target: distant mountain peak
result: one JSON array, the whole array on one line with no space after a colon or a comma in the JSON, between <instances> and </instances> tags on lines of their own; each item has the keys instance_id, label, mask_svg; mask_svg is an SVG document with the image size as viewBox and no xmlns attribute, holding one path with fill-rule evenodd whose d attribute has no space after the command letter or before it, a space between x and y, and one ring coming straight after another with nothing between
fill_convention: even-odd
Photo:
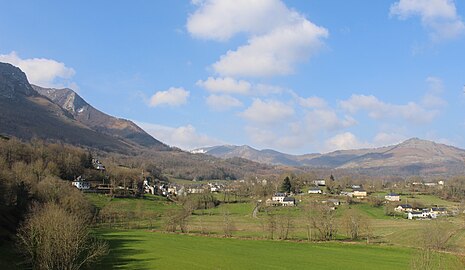
<instances>
[{"instance_id":1,"label":"distant mountain peak","mask_svg":"<svg viewBox=\"0 0 465 270\"><path fill-rule=\"evenodd\" d=\"M268 149L262 150L257 150L247 146L217 146L202 149L202 153L222 158L227 158L238 157L248 159L257 162L277 165L296 166L304 166L318 168L345 169L363 170L377 174L437 174L460 173L465 172L465 150L427 140L416 138L411 138L403 142L396 145L368 149L341 150L325 154L291 155Z\"/></svg>"}]
</instances>

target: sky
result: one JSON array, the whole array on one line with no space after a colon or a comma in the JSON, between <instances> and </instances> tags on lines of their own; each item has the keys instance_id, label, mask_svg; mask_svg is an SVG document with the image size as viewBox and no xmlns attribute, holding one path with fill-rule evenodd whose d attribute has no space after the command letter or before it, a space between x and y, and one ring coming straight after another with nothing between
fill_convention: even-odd
<instances>
[{"instance_id":1,"label":"sky","mask_svg":"<svg viewBox=\"0 0 465 270\"><path fill-rule=\"evenodd\" d=\"M0 0L0 62L8 62L21 68L27 75L30 82L44 87L71 88L97 109L114 116L132 120L156 138L172 146L187 150L220 144L247 145L260 149L272 149L293 154L299 154L391 145L412 137L417 137L465 148L465 1L459 0L305 0L220 0L120 1Z\"/></svg>"}]
</instances>

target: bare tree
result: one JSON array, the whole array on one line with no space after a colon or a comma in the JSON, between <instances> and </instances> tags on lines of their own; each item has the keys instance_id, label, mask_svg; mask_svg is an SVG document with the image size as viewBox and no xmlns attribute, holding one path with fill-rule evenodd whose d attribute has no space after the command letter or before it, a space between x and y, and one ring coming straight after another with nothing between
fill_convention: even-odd
<instances>
[{"instance_id":1,"label":"bare tree","mask_svg":"<svg viewBox=\"0 0 465 270\"><path fill-rule=\"evenodd\" d=\"M266 209L266 223L264 227L268 232L268 238L270 239L274 239L274 237L277 227L276 214L270 209Z\"/></svg>"},{"instance_id":2,"label":"bare tree","mask_svg":"<svg viewBox=\"0 0 465 270\"><path fill-rule=\"evenodd\" d=\"M289 234L292 230L294 226L294 224L292 218L293 218L291 210L288 207L284 213L279 215L277 221L277 226L279 230L279 238L284 240L288 239L289 235Z\"/></svg>"},{"instance_id":3,"label":"bare tree","mask_svg":"<svg viewBox=\"0 0 465 270\"><path fill-rule=\"evenodd\" d=\"M350 239L355 240L359 239L362 235L363 234L369 234L369 224L367 219L359 213L358 212L353 210L354 209L349 209L345 214L343 218L343 225L346 231L346 232Z\"/></svg>"},{"instance_id":4,"label":"bare tree","mask_svg":"<svg viewBox=\"0 0 465 270\"><path fill-rule=\"evenodd\" d=\"M312 226L319 232L319 236L321 240L332 240L335 236L337 231L337 227L335 215L334 211L328 206L324 204L314 203L312 209Z\"/></svg>"},{"instance_id":5,"label":"bare tree","mask_svg":"<svg viewBox=\"0 0 465 270\"><path fill-rule=\"evenodd\" d=\"M178 226L183 233L188 232L188 224L189 218L196 207L197 202L196 202L189 196L187 196L182 198L181 204L181 208L167 212L165 223L167 231L175 232Z\"/></svg>"},{"instance_id":6,"label":"bare tree","mask_svg":"<svg viewBox=\"0 0 465 270\"><path fill-rule=\"evenodd\" d=\"M234 230L236 229L230 213L229 209L224 209L223 212L223 228L224 236L229 237L231 237Z\"/></svg>"},{"instance_id":7,"label":"bare tree","mask_svg":"<svg viewBox=\"0 0 465 270\"><path fill-rule=\"evenodd\" d=\"M439 251L445 249L447 241L450 236L450 231L448 232L447 228L449 227L446 222L435 220L430 222L427 226L425 226L419 239L418 245L418 249L413 255L411 261L411 268L415 270L420 269L427 269L425 270L434 269L443 269L443 265L442 258L438 252Z\"/></svg>"},{"instance_id":8,"label":"bare tree","mask_svg":"<svg viewBox=\"0 0 465 270\"><path fill-rule=\"evenodd\" d=\"M17 233L19 249L23 254L27 263L34 269L78 269L93 262L109 252L107 243L95 240L90 237L88 227L85 221L79 217L68 212L55 203L49 203L42 206L36 206Z\"/></svg>"}]
</instances>

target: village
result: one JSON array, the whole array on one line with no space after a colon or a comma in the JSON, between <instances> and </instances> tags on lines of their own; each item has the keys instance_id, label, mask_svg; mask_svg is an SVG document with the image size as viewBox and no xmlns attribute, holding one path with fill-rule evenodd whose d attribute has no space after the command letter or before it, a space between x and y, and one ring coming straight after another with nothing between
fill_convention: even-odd
<instances>
[{"instance_id":1,"label":"village","mask_svg":"<svg viewBox=\"0 0 465 270\"><path fill-rule=\"evenodd\" d=\"M363 188L363 184L353 184L336 193L328 191L326 179L316 179L306 183L307 186L294 192L286 191L277 191L267 198L257 200L257 204L266 207L293 207L306 202L313 202L328 206L330 210L334 211L340 206L346 204L374 204L391 209L386 215L396 216L411 220L426 220L459 214L458 208L449 210L444 205L427 205L415 203L409 203L409 196L404 196L399 193L389 191L385 192L379 191L369 192ZM130 186L112 185L110 180L105 183L87 180L80 176L71 182L74 187L86 193L99 193L121 198L140 197L144 194L163 196L170 200L176 201L180 197L195 194L204 194L208 193L232 196L243 196L244 186L249 185L245 180L223 181L193 181L187 184L183 184L144 177L142 182ZM411 182L405 187L420 187L430 191L444 187L444 180L434 182ZM97 159L93 159L92 163L95 170L105 173L106 167ZM265 179L260 180L256 179L252 185L265 185L269 182ZM401 190L400 184L395 184L391 187ZM328 181L334 181L332 174Z\"/></svg>"}]
</instances>

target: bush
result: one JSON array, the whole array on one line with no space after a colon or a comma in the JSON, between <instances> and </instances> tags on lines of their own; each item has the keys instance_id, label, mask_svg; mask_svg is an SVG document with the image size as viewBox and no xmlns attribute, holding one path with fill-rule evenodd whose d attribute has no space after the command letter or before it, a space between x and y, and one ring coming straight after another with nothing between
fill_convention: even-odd
<instances>
[{"instance_id":1,"label":"bush","mask_svg":"<svg viewBox=\"0 0 465 270\"><path fill-rule=\"evenodd\" d=\"M95 240L90 237L88 228L86 222L81 218L68 212L55 203L48 203L42 206L36 205L24 223L19 229L17 236L19 249L26 259L26 263L34 269L79 269L85 265L95 261L104 255L108 253L108 244Z\"/></svg>"}]
</instances>

